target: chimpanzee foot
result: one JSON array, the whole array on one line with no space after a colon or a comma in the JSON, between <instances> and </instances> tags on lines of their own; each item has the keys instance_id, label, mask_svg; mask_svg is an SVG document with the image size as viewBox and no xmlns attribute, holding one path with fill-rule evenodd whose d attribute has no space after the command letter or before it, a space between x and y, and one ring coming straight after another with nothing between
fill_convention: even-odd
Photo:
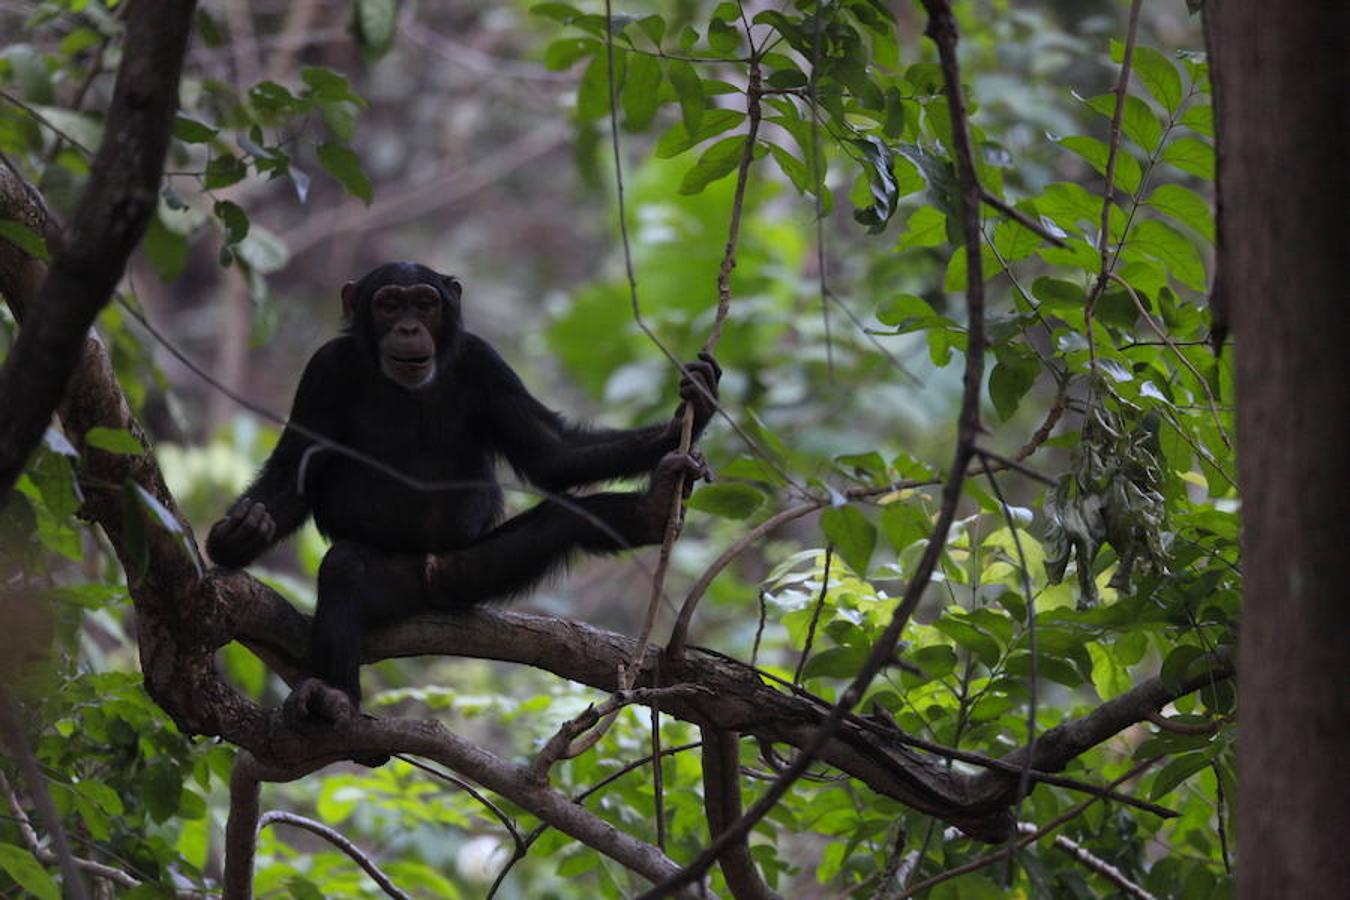
<instances>
[{"instance_id":1,"label":"chimpanzee foot","mask_svg":"<svg viewBox=\"0 0 1350 900\"><path fill-rule=\"evenodd\" d=\"M345 692L317 678L310 678L300 683L285 700L283 706L283 717L294 726L311 726L317 723L335 724L346 720L360 713L359 705ZM353 761L361 765L373 768L386 764L390 757L386 753L366 756L354 756Z\"/></svg>"},{"instance_id":2,"label":"chimpanzee foot","mask_svg":"<svg viewBox=\"0 0 1350 900\"><path fill-rule=\"evenodd\" d=\"M352 699L343 691L316 678L309 678L300 683L287 698L283 705L283 713L292 724L311 724L315 722L335 723L351 717L358 711Z\"/></svg>"},{"instance_id":3,"label":"chimpanzee foot","mask_svg":"<svg viewBox=\"0 0 1350 900\"><path fill-rule=\"evenodd\" d=\"M664 538L666 525L675 496L676 486L679 485L684 497L690 495L696 480L711 480L711 471L701 454L693 451L685 453L673 451L661 458L653 473L648 489L640 501L646 534L641 543L660 544Z\"/></svg>"}]
</instances>

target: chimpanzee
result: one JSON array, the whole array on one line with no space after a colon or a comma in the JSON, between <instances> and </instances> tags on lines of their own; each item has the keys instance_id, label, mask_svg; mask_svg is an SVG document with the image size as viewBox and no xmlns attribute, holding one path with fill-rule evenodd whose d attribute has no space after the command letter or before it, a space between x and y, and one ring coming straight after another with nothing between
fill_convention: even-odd
<instances>
[{"instance_id":1,"label":"chimpanzee","mask_svg":"<svg viewBox=\"0 0 1350 900\"><path fill-rule=\"evenodd\" d=\"M299 717L338 718L360 708L359 669L363 632L429 609L452 609L519 594L558 567L573 549L604 553L661 541L676 483L705 473L698 456L677 453L684 404L691 405L696 437L714 413L720 368L708 353L688 364L680 385L681 404L671 422L629 430L589 428L569 423L532 396L514 371L486 341L461 327L461 283L415 262L391 262L380 266L340 291L347 328L313 355L300 379L289 425L256 479L208 534L207 551L219 566L241 568L299 527L310 513L332 544L320 566L310 663L317 678L300 684L287 705ZM555 495L499 526L503 496L493 469L499 456L530 482ZM561 494L580 485L651 472L645 492Z\"/></svg>"}]
</instances>

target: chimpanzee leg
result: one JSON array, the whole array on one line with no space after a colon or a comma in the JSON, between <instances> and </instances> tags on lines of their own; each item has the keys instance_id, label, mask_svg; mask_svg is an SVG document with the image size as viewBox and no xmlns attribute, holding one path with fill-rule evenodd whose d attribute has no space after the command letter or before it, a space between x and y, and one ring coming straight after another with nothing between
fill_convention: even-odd
<instances>
[{"instance_id":1,"label":"chimpanzee leg","mask_svg":"<svg viewBox=\"0 0 1350 900\"><path fill-rule=\"evenodd\" d=\"M643 502L645 495L637 493L604 493L578 497L550 499L500 525L470 546L430 557L426 566L431 604L440 608L459 607L494 599L507 599L531 587L562 565L573 549L604 554L659 541L659 531Z\"/></svg>"},{"instance_id":2,"label":"chimpanzee leg","mask_svg":"<svg viewBox=\"0 0 1350 900\"><path fill-rule=\"evenodd\" d=\"M359 676L363 635L367 630L428 608L423 572L419 557L406 554L394 554L346 541L333 543L321 564L318 579L318 601L311 634L311 662L315 674L325 682L344 691L355 706L359 706L360 693Z\"/></svg>"}]
</instances>

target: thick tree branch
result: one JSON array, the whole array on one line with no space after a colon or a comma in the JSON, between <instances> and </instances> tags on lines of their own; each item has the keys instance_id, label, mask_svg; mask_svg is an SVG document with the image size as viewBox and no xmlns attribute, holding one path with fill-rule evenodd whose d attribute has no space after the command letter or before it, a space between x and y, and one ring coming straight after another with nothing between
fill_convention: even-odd
<instances>
[{"instance_id":1,"label":"thick tree branch","mask_svg":"<svg viewBox=\"0 0 1350 900\"><path fill-rule=\"evenodd\" d=\"M88 181L66 235L11 352L0 371L0 407L6 411L0 422L0 503L5 502L28 457L38 443L79 360L88 329L110 297L155 208L164 159L177 106L179 77L195 6L194 0L134 0L130 6L126 37L103 141L91 168L97 175Z\"/></svg>"},{"instance_id":2,"label":"thick tree branch","mask_svg":"<svg viewBox=\"0 0 1350 900\"><path fill-rule=\"evenodd\" d=\"M703 727L702 732L703 745L702 762L705 807L711 836L715 838L742 815L738 735L711 727ZM748 839L742 838L721 855L719 863L733 897L737 900L781 900L764 881L750 854Z\"/></svg>"}]
</instances>

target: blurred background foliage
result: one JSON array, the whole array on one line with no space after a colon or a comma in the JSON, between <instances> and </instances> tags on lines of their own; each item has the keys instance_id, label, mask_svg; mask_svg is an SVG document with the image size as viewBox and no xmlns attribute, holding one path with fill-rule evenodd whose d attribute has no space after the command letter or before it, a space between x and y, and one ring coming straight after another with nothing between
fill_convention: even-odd
<instances>
[{"instance_id":1,"label":"blurred background foliage","mask_svg":"<svg viewBox=\"0 0 1350 900\"><path fill-rule=\"evenodd\" d=\"M341 327L338 287L386 259L417 259L464 281L466 327L491 339L543 400L577 417L618 425L661 420L674 408L677 373L637 325L630 300L609 135L609 86L603 3L226 0L201 6L159 213L99 328L181 506L200 532L220 513L269 451L307 355ZM1008 509L974 479L934 584L901 649L913 666L887 672L863 702L921 737L997 756L1025 742L1032 689L1041 731L1157 673L1179 680L1205 651L1229 643L1237 611L1236 504L1231 453L1231 357L1218 364L1206 348L1213 132L1199 28L1181 2L1149 4L1142 18L1111 222L1113 280L1088 321L1083 306L1097 276L1101 178L1127 6L1111 0L958 3L962 58L984 186L1066 241L1060 249L988 209L984 261L991 301L985 447L1012 455L1059 405L1068 409L1028 463L1059 486L1001 475ZM934 478L950 454L965 337L947 107L921 11L905 2L725 3L617 3L613 37L627 229L642 318L680 358L693 355L711 327L745 117L747 23L770 87L732 284L732 312L719 348L725 406L767 459L723 424L709 430L703 449L727 486L696 497L667 588L674 598L731 542L804 490L833 490L841 504L777 531L714 582L693 640L794 679L817 694L832 700L885 625L937 511L937 487L911 487L847 505L841 490ZM4 652L77 852L117 865L146 883L127 895L157 896L153 884L200 889L218 878L230 748L184 739L140 690L133 611L107 542L79 520L70 446L53 430L0 518ZM1098 803L1062 831L1159 897L1223 896L1228 890L1225 796L1232 797L1232 689L1227 684L1182 700L1167 714L1196 733L1136 727L1078 760L1075 775L1105 781L1146 757L1169 754L1138 789L1182 813L1172 821ZM98 0L0 1L0 151L64 214L85 182L120 51L122 9ZM265 803L309 814L359 840L403 887L418 896L481 897L513 848L500 823L464 792L398 761L378 771L342 768L264 792ZM754 857L785 896L876 896L980 854L981 847L852 782L803 782L756 831ZM541 673L475 660L386 661L365 671L378 714L435 715L502 754L522 758L596 695ZM526 605L634 634L655 552L580 562ZM379 891L342 854L276 825L263 832L256 888L261 896L375 896ZM548 832L502 884L500 897L628 896L636 883L593 851ZM932 896L1113 896L1118 889L1044 841L1002 866L940 885ZM686 860L707 840L696 750L664 764L671 855ZM554 770L561 790L579 792L648 752L646 714L629 709L598 750ZM254 570L307 611L324 542L310 526ZM0 816L0 896L55 895L53 876L30 853L12 816ZM639 768L589 802L620 828L653 839L650 772ZM278 703L286 687L234 644L219 662L257 700ZM1077 798L1043 785L1022 805L1021 818L1044 824ZM1027 584L1038 615L1038 682L1030 684ZM754 748L743 748L748 803L767 769ZM667 746L697 739L689 726L665 722ZM15 327L0 311L0 351Z\"/></svg>"}]
</instances>

